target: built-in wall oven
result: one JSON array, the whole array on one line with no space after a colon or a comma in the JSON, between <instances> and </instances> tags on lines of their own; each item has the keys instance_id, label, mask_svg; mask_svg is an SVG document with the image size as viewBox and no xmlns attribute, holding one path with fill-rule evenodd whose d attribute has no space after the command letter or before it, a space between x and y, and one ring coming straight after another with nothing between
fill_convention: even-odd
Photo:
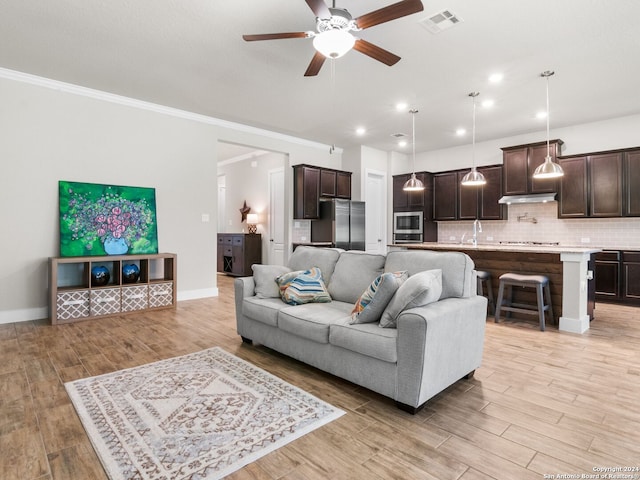
<instances>
[{"instance_id":1,"label":"built-in wall oven","mask_svg":"<svg viewBox=\"0 0 640 480\"><path fill-rule=\"evenodd\" d=\"M394 243L421 243L423 240L423 211L416 211L414 212L394 212L394 220L393 227Z\"/></svg>"}]
</instances>

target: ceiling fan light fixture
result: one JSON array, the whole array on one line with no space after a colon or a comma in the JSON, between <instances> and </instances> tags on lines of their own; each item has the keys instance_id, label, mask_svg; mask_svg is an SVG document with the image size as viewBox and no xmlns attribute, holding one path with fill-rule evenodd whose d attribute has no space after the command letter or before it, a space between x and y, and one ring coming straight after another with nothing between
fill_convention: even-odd
<instances>
[{"instance_id":1,"label":"ceiling fan light fixture","mask_svg":"<svg viewBox=\"0 0 640 480\"><path fill-rule=\"evenodd\" d=\"M355 44L356 39L352 34L345 30L337 29L332 29L320 33L314 36L313 43L314 48L323 55L328 58L338 58L342 56L352 49Z\"/></svg>"}]
</instances>

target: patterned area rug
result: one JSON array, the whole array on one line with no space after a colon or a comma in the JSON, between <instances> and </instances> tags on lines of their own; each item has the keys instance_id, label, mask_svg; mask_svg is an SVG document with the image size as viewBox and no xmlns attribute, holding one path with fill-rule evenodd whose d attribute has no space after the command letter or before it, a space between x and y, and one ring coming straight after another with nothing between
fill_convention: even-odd
<instances>
[{"instance_id":1,"label":"patterned area rug","mask_svg":"<svg viewBox=\"0 0 640 480\"><path fill-rule=\"evenodd\" d=\"M218 479L307 433L341 416L344 412L217 347L203 351L65 384L66 389L104 467L110 479Z\"/></svg>"}]
</instances>

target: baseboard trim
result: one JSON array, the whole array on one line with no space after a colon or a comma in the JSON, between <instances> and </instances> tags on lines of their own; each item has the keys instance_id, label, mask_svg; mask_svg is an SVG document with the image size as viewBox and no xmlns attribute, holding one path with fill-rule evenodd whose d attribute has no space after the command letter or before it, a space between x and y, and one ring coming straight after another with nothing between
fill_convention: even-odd
<instances>
[{"instance_id":1,"label":"baseboard trim","mask_svg":"<svg viewBox=\"0 0 640 480\"><path fill-rule=\"evenodd\" d=\"M40 308L35 308L11 310L0 311L0 324L5 324L37 320L48 319L49 313L48 307L38 307Z\"/></svg>"},{"instance_id":2,"label":"baseboard trim","mask_svg":"<svg viewBox=\"0 0 640 480\"><path fill-rule=\"evenodd\" d=\"M219 293L217 287L213 288L193 290L187 291L179 291L177 297L178 301L191 300L200 299L204 298L217 297Z\"/></svg>"},{"instance_id":3,"label":"baseboard trim","mask_svg":"<svg viewBox=\"0 0 640 480\"><path fill-rule=\"evenodd\" d=\"M0 325L3 324L15 323L39 320L49 319L49 311L48 307L40 307L38 308L34 308L11 310L0 311ZM217 297L219 294L218 288L210 288L208 289L203 289L180 292L179 291L177 296L178 301L191 300L204 298Z\"/></svg>"}]
</instances>

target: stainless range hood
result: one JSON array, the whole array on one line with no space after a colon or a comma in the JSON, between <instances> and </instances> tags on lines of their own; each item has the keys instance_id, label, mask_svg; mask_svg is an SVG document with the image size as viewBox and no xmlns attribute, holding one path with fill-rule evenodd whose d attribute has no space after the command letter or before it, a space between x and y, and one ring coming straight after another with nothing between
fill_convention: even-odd
<instances>
[{"instance_id":1,"label":"stainless range hood","mask_svg":"<svg viewBox=\"0 0 640 480\"><path fill-rule=\"evenodd\" d=\"M556 193L543 193L539 194L515 195L503 196L497 203L504 204L544 203L550 202L555 200Z\"/></svg>"}]
</instances>

